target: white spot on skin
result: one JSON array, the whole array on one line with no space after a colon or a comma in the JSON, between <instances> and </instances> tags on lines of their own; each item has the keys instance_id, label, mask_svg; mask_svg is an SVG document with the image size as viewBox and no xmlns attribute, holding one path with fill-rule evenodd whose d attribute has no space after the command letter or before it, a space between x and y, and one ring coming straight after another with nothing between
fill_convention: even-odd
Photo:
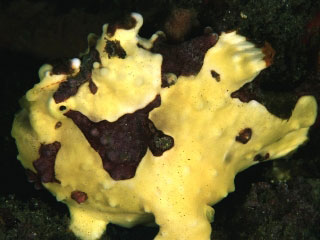
<instances>
[{"instance_id":1,"label":"white spot on skin","mask_svg":"<svg viewBox=\"0 0 320 240\"><path fill-rule=\"evenodd\" d=\"M89 171L91 167L91 164L87 163L83 163L79 166L80 170L86 171Z\"/></svg>"},{"instance_id":2,"label":"white spot on skin","mask_svg":"<svg viewBox=\"0 0 320 240\"><path fill-rule=\"evenodd\" d=\"M112 182L107 181L103 183L102 184L103 189L107 190L112 188L115 184L115 181L110 181Z\"/></svg>"},{"instance_id":3,"label":"white spot on skin","mask_svg":"<svg viewBox=\"0 0 320 240\"><path fill-rule=\"evenodd\" d=\"M195 221L190 222L189 227L196 227L198 224L198 220L193 220Z\"/></svg>"},{"instance_id":4,"label":"white spot on skin","mask_svg":"<svg viewBox=\"0 0 320 240\"><path fill-rule=\"evenodd\" d=\"M212 176L216 177L218 174L217 170L215 169L214 168L211 172Z\"/></svg>"},{"instance_id":5,"label":"white spot on skin","mask_svg":"<svg viewBox=\"0 0 320 240\"><path fill-rule=\"evenodd\" d=\"M108 74L109 70L106 68L101 68L100 70L100 74L101 76L105 76Z\"/></svg>"},{"instance_id":6,"label":"white spot on skin","mask_svg":"<svg viewBox=\"0 0 320 240\"><path fill-rule=\"evenodd\" d=\"M72 60L71 58L71 68L74 69L79 69L81 64L81 60L77 58L73 58Z\"/></svg>"},{"instance_id":7,"label":"white spot on skin","mask_svg":"<svg viewBox=\"0 0 320 240\"><path fill-rule=\"evenodd\" d=\"M182 186L178 186L177 188L179 193L183 194L185 192L185 188Z\"/></svg>"},{"instance_id":8,"label":"white spot on skin","mask_svg":"<svg viewBox=\"0 0 320 240\"><path fill-rule=\"evenodd\" d=\"M94 199L98 201L104 200L103 199L103 195L98 193L94 195Z\"/></svg>"},{"instance_id":9,"label":"white spot on skin","mask_svg":"<svg viewBox=\"0 0 320 240\"><path fill-rule=\"evenodd\" d=\"M144 210L146 213L150 213L151 211L150 207L148 206L144 206Z\"/></svg>"},{"instance_id":10,"label":"white spot on skin","mask_svg":"<svg viewBox=\"0 0 320 240\"><path fill-rule=\"evenodd\" d=\"M137 79L135 83L137 87L138 86L142 86L144 84L144 80L142 78L138 78L140 79Z\"/></svg>"},{"instance_id":11,"label":"white spot on skin","mask_svg":"<svg viewBox=\"0 0 320 240\"><path fill-rule=\"evenodd\" d=\"M109 205L112 207L117 207L118 205L118 201L117 203L116 199L109 199Z\"/></svg>"},{"instance_id":12,"label":"white spot on skin","mask_svg":"<svg viewBox=\"0 0 320 240\"><path fill-rule=\"evenodd\" d=\"M199 111L204 109L204 102L203 101L199 101L197 105L195 106L196 110L200 110Z\"/></svg>"},{"instance_id":13,"label":"white spot on skin","mask_svg":"<svg viewBox=\"0 0 320 240\"><path fill-rule=\"evenodd\" d=\"M49 71L45 71L44 75L45 77L49 77L51 73L51 71L47 70Z\"/></svg>"},{"instance_id":14,"label":"white spot on skin","mask_svg":"<svg viewBox=\"0 0 320 240\"><path fill-rule=\"evenodd\" d=\"M190 174L190 168L185 166L183 169L183 175L187 176L188 175Z\"/></svg>"},{"instance_id":15,"label":"white spot on skin","mask_svg":"<svg viewBox=\"0 0 320 240\"><path fill-rule=\"evenodd\" d=\"M214 129L212 133L214 137L220 137L221 136L223 132L222 129L216 128L218 129Z\"/></svg>"},{"instance_id":16,"label":"white spot on skin","mask_svg":"<svg viewBox=\"0 0 320 240\"><path fill-rule=\"evenodd\" d=\"M172 73L167 73L169 74L165 74L165 78L166 78L168 83L171 84L173 84L177 82L177 76L176 75Z\"/></svg>"},{"instance_id":17,"label":"white spot on skin","mask_svg":"<svg viewBox=\"0 0 320 240\"><path fill-rule=\"evenodd\" d=\"M93 68L96 69L98 69L100 67L100 63L98 62L94 62L93 64Z\"/></svg>"}]
</instances>

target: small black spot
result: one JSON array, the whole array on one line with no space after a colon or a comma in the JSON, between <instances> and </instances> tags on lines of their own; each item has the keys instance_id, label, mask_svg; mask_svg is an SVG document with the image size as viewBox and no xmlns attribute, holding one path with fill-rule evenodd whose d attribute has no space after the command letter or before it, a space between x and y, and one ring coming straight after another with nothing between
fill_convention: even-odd
<instances>
[{"instance_id":1,"label":"small black spot","mask_svg":"<svg viewBox=\"0 0 320 240\"><path fill-rule=\"evenodd\" d=\"M63 105L59 107L59 110L62 111L66 110L66 106L63 106Z\"/></svg>"},{"instance_id":2,"label":"small black spot","mask_svg":"<svg viewBox=\"0 0 320 240\"><path fill-rule=\"evenodd\" d=\"M257 154L256 156L255 154L254 161L263 162L261 161L265 160L263 156L259 154Z\"/></svg>"},{"instance_id":3,"label":"small black spot","mask_svg":"<svg viewBox=\"0 0 320 240\"><path fill-rule=\"evenodd\" d=\"M220 73L219 75L216 71L212 70L209 72L211 72L211 76L216 79L217 82L220 82Z\"/></svg>"},{"instance_id":4,"label":"small black spot","mask_svg":"<svg viewBox=\"0 0 320 240\"><path fill-rule=\"evenodd\" d=\"M266 160L270 158L270 154L268 153L266 153L264 157L265 161Z\"/></svg>"},{"instance_id":5,"label":"small black spot","mask_svg":"<svg viewBox=\"0 0 320 240\"><path fill-rule=\"evenodd\" d=\"M61 127L62 125L63 124L59 121L58 121L55 126L55 129L57 129Z\"/></svg>"},{"instance_id":6,"label":"small black spot","mask_svg":"<svg viewBox=\"0 0 320 240\"><path fill-rule=\"evenodd\" d=\"M240 131L238 136L236 136L235 140L238 142L245 144L251 139L252 133L252 132L251 128L246 128Z\"/></svg>"},{"instance_id":7,"label":"small black spot","mask_svg":"<svg viewBox=\"0 0 320 240\"><path fill-rule=\"evenodd\" d=\"M263 161L263 157L259 154L257 154L256 156L255 154L253 161L258 162L256 161L261 162Z\"/></svg>"},{"instance_id":8,"label":"small black spot","mask_svg":"<svg viewBox=\"0 0 320 240\"><path fill-rule=\"evenodd\" d=\"M270 154L268 153L266 153L263 157L261 154L257 154L254 158L254 162L255 161L261 162L270 158Z\"/></svg>"}]
</instances>

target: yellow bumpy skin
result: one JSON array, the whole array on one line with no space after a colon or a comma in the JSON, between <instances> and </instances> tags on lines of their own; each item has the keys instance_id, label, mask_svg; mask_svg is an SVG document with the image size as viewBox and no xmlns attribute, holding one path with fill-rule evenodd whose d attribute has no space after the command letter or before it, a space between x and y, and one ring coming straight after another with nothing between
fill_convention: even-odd
<instances>
[{"instance_id":1,"label":"yellow bumpy skin","mask_svg":"<svg viewBox=\"0 0 320 240\"><path fill-rule=\"evenodd\" d=\"M133 13L126 21L104 26L102 37L89 35L89 49L80 59L71 59L69 67L45 65L39 70L40 82L27 92L21 103L23 109L16 116L13 124L12 135L16 140L19 153L18 158L34 180L38 179L58 200L68 205L71 216L70 229L79 237L86 240L99 239L109 222L128 227L154 221L161 227L155 239L178 240L209 240L211 231L210 222L213 218L214 211L210 206L218 202L234 189L234 178L237 173L261 161L278 158L290 152L306 141L309 128L315 121L317 105L313 97L305 96L299 99L289 119L283 120L269 113L264 106L253 100L245 103L229 95L246 83L252 81L266 65L262 51L234 32L224 33L220 37L211 34L194 39L177 46L167 45L161 41L163 34L157 33L149 40L138 37L138 31L142 24L142 16Z\"/></svg>"}]
</instances>

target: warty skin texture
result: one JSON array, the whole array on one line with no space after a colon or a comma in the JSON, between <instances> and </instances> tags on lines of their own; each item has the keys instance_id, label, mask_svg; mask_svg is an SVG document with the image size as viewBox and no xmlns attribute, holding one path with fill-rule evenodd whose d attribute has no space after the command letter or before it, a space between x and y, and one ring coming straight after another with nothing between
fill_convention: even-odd
<instances>
[{"instance_id":1,"label":"warty skin texture","mask_svg":"<svg viewBox=\"0 0 320 240\"><path fill-rule=\"evenodd\" d=\"M28 91L22 102L22 110L16 115L13 125L12 134L16 141L19 152L18 158L25 168L37 173L33 162L42 157L39 150L42 145L55 146L55 151L50 152L50 157L55 156L54 165L54 175L50 181L42 181L43 185L59 200L69 207L71 218L70 229L83 240L99 239L110 222L127 227L142 223L156 222L161 228L155 239L173 240L210 239L211 230L210 223L213 219L214 211L212 206L234 190L234 178L237 173L263 160L275 159L287 154L306 141L309 128L315 121L317 105L313 97L305 96L299 99L289 120L283 120L269 113L264 106L255 101L244 103L229 95L246 83L252 81L266 65L262 51L234 32L222 34L216 44L206 52L202 67L197 74L189 76L178 76L173 86L161 88L161 71L162 55L148 51L159 36L157 32L149 41L138 36L139 29L142 25L142 17L138 14L133 14L136 24L131 29L117 28L113 35L107 34L108 25L104 25L102 37L98 39L95 48L99 53L101 62L94 62L92 72L92 80L98 91L93 94L89 87L89 82L82 84L76 94L58 103L54 99L54 94L62 82L66 81L67 74L51 74L53 67L45 64L39 71L40 82ZM148 148L137 168L134 177L121 180L114 180L105 169L99 153L92 147L83 133L72 119L68 118L65 113L71 110L80 112L93 122L107 121L114 122L126 114L132 113L147 106L159 94L161 98L161 104L150 111L148 116L156 128L174 139L174 145L157 157ZM109 57L105 49L107 40L119 42L126 55Z\"/></svg>"}]
</instances>

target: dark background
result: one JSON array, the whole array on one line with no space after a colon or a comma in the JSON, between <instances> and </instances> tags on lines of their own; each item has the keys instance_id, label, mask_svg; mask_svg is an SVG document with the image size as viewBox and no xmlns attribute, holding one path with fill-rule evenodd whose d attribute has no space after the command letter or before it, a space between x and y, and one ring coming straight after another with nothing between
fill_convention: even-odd
<instances>
[{"instance_id":1,"label":"dark background","mask_svg":"<svg viewBox=\"0 0 320 240\"><path fill-rule=\"evenodd\" d=\"M298 96L313 94L320 103L320 1L308 0L195 0L185 1L145 0L53 1L10 0L12 1L0 1L0 51L1 97L0 106L1 134L0 143L2 155L0 161L0 240L23 239L76 239L68 229L68 210L63 204L57 203L52 195L44 190L35 190L32 184L27 182L24 170L16 159L17 151L10 133L14 115L19 109L18 99L39 80L37 73L42 64L60 59L76 57L87 48L87 35L92 31L100 36L103 23L112 22L133 11L141 13L145 19L140 35L148 38L159 29L165 32L170 43L176 44L202 34L205 27L209 26L219 34L224 31L236 30L258 46L269 43L276 52L273 65L261 73L254 82L243 88L243 94L264 104L271 113L283 118L289 117ZM213 228L213 238L217 240L226 239L320 239L320 124L319 116L310 133L310 141L300 147L298 151L279 161L262 163L239 174L236 178L236 191L215 206L216 213ZM137 227L127 230L111 224L102 239L152 239L157 232L158 228Z\"/></svg>"}]
</instances>

